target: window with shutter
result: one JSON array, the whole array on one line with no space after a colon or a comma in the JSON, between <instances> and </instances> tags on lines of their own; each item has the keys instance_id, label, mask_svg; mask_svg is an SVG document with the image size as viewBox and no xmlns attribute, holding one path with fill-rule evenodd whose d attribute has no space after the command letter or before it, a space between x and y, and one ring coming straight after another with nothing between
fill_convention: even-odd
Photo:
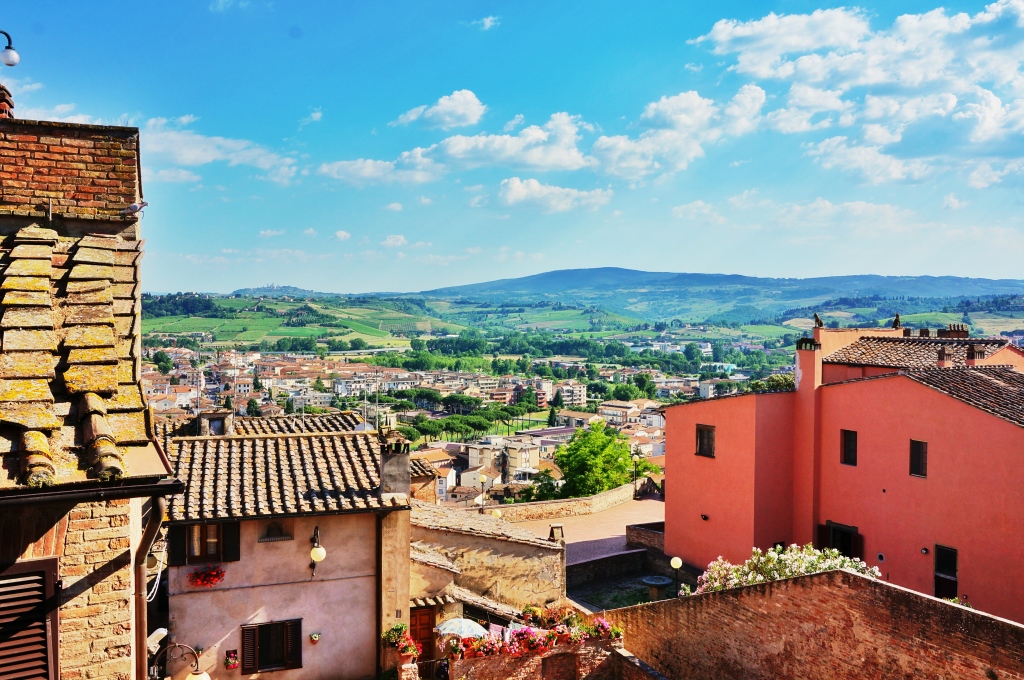
<instances>
[{"instance_id":1,"label":"window with shutter","mask_svg":"<svg viewBox=\"0 0 1024 680\"><path fill-rule=\"evenodd\" d=\"M213 523L170 526L168 537L169 566L181 566L187 564L198 564L236 561L240 561L240 526L238 522Z\"/></svg>"},{"instance_id":2,"label":"window with shutter","mask_svg":"<svg viewBox=\"0 0 1024 680\"><path fill-rule=\"evenodd\" d=\"M715 457L715 426L698 424L696 427L696 442L697 446L696 455L707 457Z\"/></svg>"},{"instance_id":3,"label":"window with shutter","mask_svg":"<svg viewBox=\"0 0 1024 680\"><path fill-rule=\"evenodd\" d=\"M168 546L168 561L170 566L182 566L186 564L187 558L187 548L186 527L181 525L173 525L169 527L167 536Z\"/></svg>"},{"instance_id":4,"label":"window with shutter","mask_svg":"<svg viewBox=\"0 0 1024 680\"><path fill-rule=\"evenodd\" d=\"M242 639L241 670L243 675L278 670L302 668L302 623L301 619L241 626Z\"/></svg>"},{"instance_id":5,"label":"window with shutter","mask_svg":"<svg viewBox=\"0 0 1024 680\"><path fill-rule=\"evenodd\" d=\"M0 668L3 672L2 677L23 680L54 680L59 677L57 659L57 617L56 586L57 558L17 562L0 573Z\"/></svg>"},{"instance_id":6,"label":"window with shutter","mask_svg":"<svg viewBox=\"0 0 1024 680\"><path fill-rule=\"evenodd\" d=\"M910 445L910 476L927 477L927 442L911 440Z\"/></svg>"},{"instance_id":7,"label":"window with shutter","mask_svg":"<svg viewBox=\"0 0 1024 680\"><path fill-rule=\"evenodd\" d=\"M240 561L240 523L236 522L227 522L222 524L221 528L222 548L222 561L227 562L236 561Z\"/></svg>"},{"instance_id":8,"label":"window with shutter","mask_svg":"<svg viewBox=\"0 0 1024 680\"><path fill-rule=\"evenodd\" d=\"M841 463L845 465L857 466L857 432L849 430L841 430Z\"/></svg>"}]
</instances>

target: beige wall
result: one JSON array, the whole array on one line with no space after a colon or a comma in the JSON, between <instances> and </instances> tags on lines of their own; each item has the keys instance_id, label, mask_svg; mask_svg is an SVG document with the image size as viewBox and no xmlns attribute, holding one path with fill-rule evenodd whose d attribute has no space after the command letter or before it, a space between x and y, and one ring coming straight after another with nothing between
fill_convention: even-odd
<instances>
[{"instance_id":1,"label":"beige wall","mask_svg":"<svg viewBox=\"0 0 1024 680\"><path fill-rule=\"evenodd\" d=\"M410 589L409 598L424 598L436 596L446 589L449 585L453 583L456 575L448 570L416 562L411 562L410 569Z\"/></svg>"},{"instance_id":2,"label":"beige wall","mask_svg":"<svg viewBox=\"0 0 1024 680\"><path fill-rule=\"evenodd\" d=\"M441 531L412 526L412 540L425 542L449 558L462 572L454 577L456 584L499 602L519 607L529 604L544 604L560 600L565 597L564 570L564 550L519 543L480 536Z\"/></svg>"},{"instance_id":3,"label":"beige wall","mask_svg":"<svg viewBox=\"0 0 1024 680\"><path fill-rule=\"evenodd\" d=\"M376 515L370 513L299 518L284 521L286 532L290 524L294 540L258 543L267 523L257 520L241 522L241 561L224 563L225 580L212 588L192 588L186 578L195 566L173 567L169 570L170 631L176 642L204 648L201 667L214 678L238 678L240 671L226 671L222 665L226 650L241 650L240 625L301 618L303 622L303 669L273 672L273 680L289 680L327 678L371 678L375 675L377 639ZM309 566L310 539L317 524L327 555L312 578ZM175 678L185 678L189 670L182 664L168 668ZM307 638L312 631L323 634L318 644L313 646Z\"/></svg>"}]
</instances>

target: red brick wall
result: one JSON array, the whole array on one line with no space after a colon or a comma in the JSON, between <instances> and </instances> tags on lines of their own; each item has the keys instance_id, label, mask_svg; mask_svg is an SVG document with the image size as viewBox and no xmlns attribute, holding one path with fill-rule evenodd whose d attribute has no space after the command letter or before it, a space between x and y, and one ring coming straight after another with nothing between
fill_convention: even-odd
<instances>
[{"instance_id":1,"label":"red brick wall","mask_svg":"<svg viewBox=\"0 0 1024 680\"><path fill-rule=\"evenodd\" d=\"M52 199L53 215L89 219L122 219L117 212L136 201L142 190L138 176L139 133L137 128L98 126L0 119L0 215L46 216L48 200Z\"/></svg>"},{"instance_id":2,"label":"red brick wall","mask_svg":"<svg viewBox=\"0 0 1024 680\"><path fill-rule=\"evenodd\" d=\"M605 618L625 628L625 648L669 677L697 680L791 678L857 680L862 678L923 677L1024 679L1024 626L930 598L908 590L846 572L838 571L609 611Z\"/></svg>"},{"instance_id":3,"label":"red brick wall","mask_svg":"<svg viewBox=\"0 0 1024 680\"><path fill-rule=\"evenodd\" d=\"M466 680L551 680L584 678L591 676L596 678L608 676L603 669L618 642L595 640L576 646L559 645L544 653L526 652L519 656L501 655L458 660L452 664L449 677Z\"/></svg>"}]
</instances>

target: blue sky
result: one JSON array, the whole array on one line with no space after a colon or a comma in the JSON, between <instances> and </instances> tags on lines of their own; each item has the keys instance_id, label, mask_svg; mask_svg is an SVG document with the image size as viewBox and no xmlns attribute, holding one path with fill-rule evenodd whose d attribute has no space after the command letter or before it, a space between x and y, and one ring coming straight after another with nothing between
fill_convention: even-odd
<instances>
[{"instance_id":1,"label":"blue sky","mask_svg":"<svg viewBox=\"0 0 1024 680\"><path fill-rule=\"evenodd\" d=\"M0 70L0 79L14 92L17 117L136 125L142 129L147 251L143 276L147 291L222 291L274 282L336 292L405 291L590 266L800 277L860 273L1021 277L1024 246L1020 193L1024 176L1024 6L1017 0L939 5L934 2L844 5L797 1L761 3L481 2L183 2L19 3L6 7L2 24L23 57L20 66Z\"/></svg>"}]
</instances>

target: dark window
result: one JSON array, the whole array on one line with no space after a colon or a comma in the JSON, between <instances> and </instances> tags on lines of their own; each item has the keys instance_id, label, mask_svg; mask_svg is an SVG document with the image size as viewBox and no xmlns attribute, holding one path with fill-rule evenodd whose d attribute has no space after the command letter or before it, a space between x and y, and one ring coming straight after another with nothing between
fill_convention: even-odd
<instances>
[{"instance_id":1,"label":"dark window","mask_svg":"<svg viewBox=\"0 0 1024 680\"><path fill-rule=\"evenodd\" d=\"M910 445L910 475L914 476L927 477L927 442L911 440Z\"/></svg>"},{"instance_id":2,"label":"dark window","mask_svg":"<svg viewBox=\"0 0 1024 680\"><path fill-rule=\"evenodd\" d=\"M171 526L168 533L170 566L180 566L188 564L240 561L240 524L236 522L215 523Z\"/></svg>"},{"instance_id":3,"label":"dark window","mask_svg":"<svg viewBox=\"0 0 1024 680\"><path fill-rule=\"evenodd\" d=\"M845 465L857 466L857 432L849 430L841 430L841 463Z\"/></svg>"},{"instance_id":4,"label":"dark window","mask_svg":"<svg viewBox=\"0 0 1024 680\"><path fill-rule=\"evenodd\" d=\"M225 427L224 428L225 423L224 419L210 419L209 423L211 435L223 435Z\"/></svg>"},{"instance_id":5,"label":"dark window","mask_svg":"<svg viewBox=\"0 0 1024 680\"><path fill-rule=\"evenodd\" d=\"M59 677L58 666L58 621L56 588L57 558L49 558L15 563L0 572L0 677L39 680L53 680Z\"/></svg>"},{"instance_id":6,"label":"dark window","mask_svg":"<svg viewBox=\"0 0 1024 680\"><path fill-rule=\"evenodd\" d=\"M697 445L696 455L708 457L715 457L715 426L697 424L696 428L696 447Z\"/></svg>"},{"instance_id":7,"label":"dark window","mask_svg":"<svg viewBox=\"0 0 1024 680\"><path fill-rule=\"evenodd\" d=\"M820 549L829 548L837 550L845 556L859 559L863 559L863 538L859 533L857 527L849 526L829 521L818 527L818 538L816 547Z\"/></svg>"},{"instance_id":8,"label":"dark window","mask_svg":"<svg viewBox=\"0 0 1024 680\"><path fill-rule=\"evenodd\" d=\"M258 672L302 668L302 640L301 619L253 625L242 626L242 650L241 671L243 675Z\"/></svg>"},{"instance_id":9,"label":"dark window","mask_svg":"<svg viewBox=\"0 0 1024 680\"><path fill-rule=\"evenodd\" d=\"M958 557L956 549L935 545L935 597L944 598L958 598Z\"/></svg>"}]
</instances>

